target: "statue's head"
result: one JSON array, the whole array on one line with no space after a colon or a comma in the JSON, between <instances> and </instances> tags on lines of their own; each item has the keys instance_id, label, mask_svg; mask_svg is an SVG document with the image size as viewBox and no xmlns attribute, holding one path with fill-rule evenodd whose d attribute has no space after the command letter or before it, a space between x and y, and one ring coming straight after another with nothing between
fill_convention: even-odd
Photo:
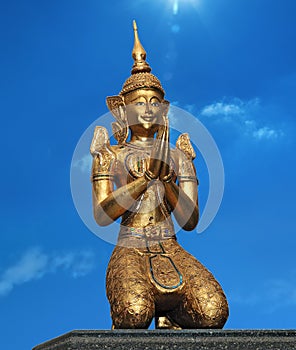
<instances>
[{"instance_id":1,"label":"statue's head","mask_svg":"<svg viewBox=\"0 0 296 350\"><path fill-rule=\"evenodd\" d=\"M124 142L128 135L128 126L134 134L138 134L146 130L150 130L150 133L154 133L158 130L159 125L163 123L163 116L167 114L169 106L169 102L164 99L165 92L159 80L155 75L151 74L151 68L146 61L146 53L139 40L136 23L133 21L135 40L132 56L134 60L134 64L132 68L131 75L124 83L119 95L115 96L107 97L106 101L109 109L118 121L113 124L114 133L119 143Z\"/></svg>"}]
</instances>

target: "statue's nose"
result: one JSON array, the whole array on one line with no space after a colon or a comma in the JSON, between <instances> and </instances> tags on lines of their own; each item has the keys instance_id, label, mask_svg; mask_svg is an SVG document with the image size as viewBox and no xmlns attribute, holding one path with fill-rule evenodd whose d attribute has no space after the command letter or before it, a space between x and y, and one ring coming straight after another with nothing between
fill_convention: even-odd
<instances>
[{"instance_id":1,"label":"statue's nose","mask_svg":"<svg viewBox=\"0 0 296 350\"><path fill-rule=\"evenodd\" d=\"M145 113L147 114L151 114L152 110L151 109L150 103L146 103Z\"/></svg>"}]
</instances>

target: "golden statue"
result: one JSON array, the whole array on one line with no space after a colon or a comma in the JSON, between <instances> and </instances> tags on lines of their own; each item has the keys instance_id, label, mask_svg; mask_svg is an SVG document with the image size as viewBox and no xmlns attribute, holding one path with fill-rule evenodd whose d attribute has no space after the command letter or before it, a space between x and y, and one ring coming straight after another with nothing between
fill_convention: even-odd
<instances>
[{"instance_id":1,"label":"golden statue","mask_svg":"<svg viewBox=\"0 0 296 350\"><path fill-rule=\"evenodd\" d=\"M107 97L107 105L116 119L112 126L118 145L110 145L108 131L103 127L96 127L91 147L93 158L92 176L94 217L98 225L105 226L121 218L118 240L108 266L106 281L107 296L110 303L113 329L148 328L154 317L156 328L184 329L189 328L222 328L228 317L228 305L222 289L211 273L198 261L178 244L171 215L173 214L179 225L185 230L193 230L198 222L199 215L197 187L198 183L193 162L195 155L188 134L179 135L175 150L169 147L169 135L168 118L169 102L164 99L164 91L158 78L151 74L151 69L146 60L146 53L139 40L135 20L134 22L135 43L132 54L134 60L131 75L126 81L118 96Z\"/></svg>"}]
</instances>

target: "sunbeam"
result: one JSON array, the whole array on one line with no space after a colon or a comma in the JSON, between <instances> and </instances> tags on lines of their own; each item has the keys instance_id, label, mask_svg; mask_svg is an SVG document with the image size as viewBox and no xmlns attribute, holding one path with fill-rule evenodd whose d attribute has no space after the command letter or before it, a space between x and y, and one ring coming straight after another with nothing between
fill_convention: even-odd
<instances>
[{"instance_id":1,"label":"sunbeam","mask_svg":"<svg viewBox=\"0 0 296 350\"><path fill-rule=\"evenodd\" d=\"M172 7L172 11L174 15L177 15L179 12L180 6L183 4L188 4L196 9L198 5L200 5L201 0L171 0Z\"/></svg>"}]
</instances>

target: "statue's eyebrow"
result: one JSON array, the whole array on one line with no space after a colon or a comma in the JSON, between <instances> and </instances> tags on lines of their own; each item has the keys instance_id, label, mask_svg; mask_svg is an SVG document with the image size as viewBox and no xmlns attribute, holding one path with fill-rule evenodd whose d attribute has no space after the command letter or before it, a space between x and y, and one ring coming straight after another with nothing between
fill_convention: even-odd
<instances>
[{"instance_id":1,"label":"statue's eyebrow","mask_svg":"<svg viewBox=\"0 0 296 350\"><path fill-rule=\"evenodd\" d=\"M149 101L150 103L151 101L151 100L155 99L159 102L161 102L159 98L156 96L152 96Z\"/></svg>"},{"instance_id":2,"label":"statue's eyebrow","mask_svg":"<svg viewBox=\"0 0 296 350\"><path fill-rule=\"evenodd\" d=\"M141 97L145 99L146 101L146 97L144 95L140 95L138 96L132 100L130 101L133 102L139 98L141 98Z\"/></svg>"},{"instance_id":3,"label":"statue's eyebrow","mask_svg":"<svg viewBox=\"0 0 296 350\"><path fill-rule=\"evenodd\" d=\"M145 99L147 101L146 95L140 95L138 96L134 99L130 101L133 102L139 98L141 98L141 97ZM160 99L156 96L152 96L149 100L150 103L152 101L150 100L156 99L159 103L160 101Z\"/></svg>"}]
</instances>

